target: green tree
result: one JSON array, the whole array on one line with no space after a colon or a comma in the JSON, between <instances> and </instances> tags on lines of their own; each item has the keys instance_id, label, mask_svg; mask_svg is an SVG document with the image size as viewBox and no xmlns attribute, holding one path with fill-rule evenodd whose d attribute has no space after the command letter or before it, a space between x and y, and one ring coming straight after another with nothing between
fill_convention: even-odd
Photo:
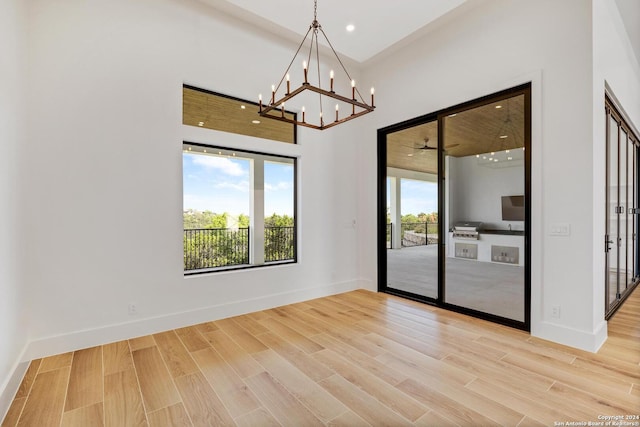
<instances>
[{"instance_id":1,"label":"green tree","mask_svg":"<svg viewBox=\"0 0 640 427\"><path fill-rule=\"evenodd\" d=\"M250 217L246 215L242 214L241 213L238 217L238 227L241 228L248 228L250 224Z\"/></svg>"},{"instance_id":2,"label":"green tree","mask_svg":"<svg viewBox=\"0 0 640 427\"><path fill-rule=\"evenodd\" d=\"M294 224L294 219L286 215L278 215L274 213L270 216L265 218L265 227L292 227Z\"/></svg>"},{"instance_id":3,"label":"green tree","mask_svg":"<svg viewBox=\"0 0 640 427\"><path fill-rule=\"evenodd\" d=\"M265 261L277 261L290 259L294 258L295 237L294 234L294 218L284 215L280 215L274 214L265 218Z\"/></svg>"}]
</instances>

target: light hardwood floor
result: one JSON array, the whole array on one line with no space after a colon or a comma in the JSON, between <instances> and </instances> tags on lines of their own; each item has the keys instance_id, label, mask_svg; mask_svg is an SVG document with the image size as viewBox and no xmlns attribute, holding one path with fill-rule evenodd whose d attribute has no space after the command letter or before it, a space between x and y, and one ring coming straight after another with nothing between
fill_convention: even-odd
<instances>
[{"instance_id":1,"label":"light hardwood floor","mask_svg":"<svg viewBox=\"0 0 640 427\"><path fill-rule=\"evenodd\" d=\"M387 295L357 291L68 353L33 361L2 426L119 426L140 425L178 426L225 425L254 426L364 426L369 425L468 426L554 426L554 422L597 421L599 416L640 414L640 293L638 289L609 323L609 339L596 355L530 337L526 333Z\"/></svg>"}]
</instances>

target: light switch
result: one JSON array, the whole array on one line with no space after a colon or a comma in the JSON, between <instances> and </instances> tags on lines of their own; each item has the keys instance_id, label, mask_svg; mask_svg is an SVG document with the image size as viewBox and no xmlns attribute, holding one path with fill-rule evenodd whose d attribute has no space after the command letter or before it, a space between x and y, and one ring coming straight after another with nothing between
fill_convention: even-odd
<instances>
[{"instance_id":1,"label":"light switch","mask_svg":"<svg viewBox=\"0 0 640 427\"><path fill-rule=\"evenodd\" d=\"M549 234L552 236L569 236L570 234L570 224L566 223L555 223L550 226L550 230Z\"/></svg>"}]
</instances>

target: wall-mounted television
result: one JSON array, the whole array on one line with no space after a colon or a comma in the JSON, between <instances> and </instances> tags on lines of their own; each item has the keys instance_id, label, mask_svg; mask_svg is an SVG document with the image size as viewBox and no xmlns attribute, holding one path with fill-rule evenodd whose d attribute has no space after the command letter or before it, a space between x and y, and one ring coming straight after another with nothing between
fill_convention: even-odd
<instances>
[{"instance_id":1,"label":"wall-mounted television","mask_svg":"<svg viewBox=\"0 0 640 427\"><path fill-rule=\"evenodd\" d=\"M516 195L514 196L502 196L502 221L525 221L525 202L524 195Z\"/></svg>"}]
</instances>

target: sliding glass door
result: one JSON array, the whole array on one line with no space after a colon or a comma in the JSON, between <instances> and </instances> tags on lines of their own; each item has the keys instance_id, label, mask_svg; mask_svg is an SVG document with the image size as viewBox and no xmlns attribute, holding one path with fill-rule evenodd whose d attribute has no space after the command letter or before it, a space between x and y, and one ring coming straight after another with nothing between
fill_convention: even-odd
<instances>
[{"instance_id":1,"label":"sliding glass door","mask_svg":"<svg viewBox=\"0 0 640 427\"><path fill-rule=\"evenodd\" d=\"M444 301L449 304L518 322L525 322L525 267L526 263L525 232L528 226L527 218L526 187L525 106L528 102L528 91L482 103L443 116L443 142L457 147L445 154L446 219L450 231L446 234L444 263L445 271L445 288Z\"/></svg>"},{"instance_id":2,"label":"sliding glass door","mask_svg":"<svg viewBox=\"0 0 640 427\"><path fill-rule=\"evenodd\" d=\"M438 128L436 119L424 123L391 132L386 135L386 159L385 166L386 182L386 261L387 269L386 286L397 292L435 299L438 295L438 250L439 234L438 211L438 154Z\"/></svg>"},{"instance_id":3,"label":"sliding glass door","mask_svg":"<svg viewBox=\"0 0 640 427\"><path fill-rule=\"evenodd\" d=\"M379 174L379 290L388 292L523 329L529 329L530 282L529 259L530 234L530 85L525 85L378 130Z\"/></svg>"}]
</instances>

